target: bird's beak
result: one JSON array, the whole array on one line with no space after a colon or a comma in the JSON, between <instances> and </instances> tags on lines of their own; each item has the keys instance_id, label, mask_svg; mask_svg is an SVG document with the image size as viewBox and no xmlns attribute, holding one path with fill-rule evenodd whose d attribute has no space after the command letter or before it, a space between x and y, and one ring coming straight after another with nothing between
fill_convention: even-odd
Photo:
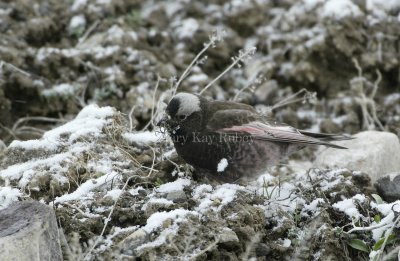
<instances>
[{"instance_id":1,"label":"bird's beak","mask_svg":"<svg viewBox=\"0 0 400 261\"><path fill-rule=\"evenodd\" d=\"M170 119L169 118L167 114L163 114L165 115L161 118L162 119L158 121L156 125L159 127L163 127L168 123L166 122Z\"/></svg>"}]
</instances>

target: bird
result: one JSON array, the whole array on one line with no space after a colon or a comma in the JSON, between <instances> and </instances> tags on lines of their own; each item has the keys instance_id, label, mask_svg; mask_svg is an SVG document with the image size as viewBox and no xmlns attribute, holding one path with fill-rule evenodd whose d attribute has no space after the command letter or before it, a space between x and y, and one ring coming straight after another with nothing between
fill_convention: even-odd
<instances>
[{"instance_id":1,"label":"bird","mask_svg":"<svg viewBox=\"0 0 400 261\"><path fill-rule=\"evenodd\" d=\"M339 149L348 149L329 142L333 141L351 139L348 135L317 133L297 129L293 127L270 120L257 112L253 106L238 102L210 100L199 95L183 92L179 92L168 103L163 117L157 125L166 129L173 143L177 153L185 162L193 166L195 170L205 174L209 178L222 182L229 182L233 183L243 178L254 178L267 171L269 167L276 165L280 161L295 152L309 145L322 145Z\"/></svg>"}]
</instances>

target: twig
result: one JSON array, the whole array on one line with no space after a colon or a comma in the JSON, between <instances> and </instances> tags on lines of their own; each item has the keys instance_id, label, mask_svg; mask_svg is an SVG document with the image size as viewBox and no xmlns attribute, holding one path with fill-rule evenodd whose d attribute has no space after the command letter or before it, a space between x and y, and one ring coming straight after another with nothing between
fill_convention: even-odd
<instances>
[{"instance_id":1,"label":"twig","mask_svg":"<svg viewBox=\"0 0 400 261\"><path fill-rule=\"evenodd\" d=\"M78 93L75 97L78 103L82 108L86 106L87 105L85 101L85 98L86 92L89 84L88 81L82 90L80 96Z\"/></svg>"},{"instance_id":2,"label":"twig","mask_svg":"<svg viewBox=\"0 0 400 261\"><path fill-rule=\"evenodd\" d=\"M2 61L1 62L0 70L4 64L5 65L6 65L10 67L16 71L28 77L29 77L33 76L29 73L21 69L10 63L9 63Z\"/></svg>"},{"instance_id":3,"label":"twig","mask_svg":"<svg viewBox=\"0 0 400 261\"><path fill-rule=\"evenodd\" d=\"M137 105L133 105L131 109L129 115L128 113L129 123L129 127L130 125L129 131L132 132L133 128L133 118L132 118L134 110L135 110L136 106Z\"/></svg>"},{"instance_id":4,"label":"twig","mask_svg":"<svg viewBox=\"0 0 400 261\"><path fill-rule=\"evenodd\" d=\"M157 80L155 88L153 94L152 100L151 117L148 123L143 127L142 131L146 130L150 125L152 125L154 129L155 124L154 123L154 110L156 106L155 103L155 99L158 87L159 87L159 84L162 79L157 73ZM157 103L157 107L156 112L157 114L158 108L158 104L160 103Z\"/></svg>"},{"instance_id":5,"label":"twig","mask_svg":"<svg viewBox=\"0 0 400 261\"><path fill-rule=\"evenodd\" d=\"M12 130L0 123L0 128L1 128L8 132L10 135L11 136L15 139L19 139L18 138L15 134L13 130Z\"/></svg>"},{"instance_id":6,"label":"twig","mask_svg":"<svg viewBox=\"0 0 400 261\"><path fill-rule=\"evenodd\" d=\"M213 34L209 36L209 42L205 44L203 49L199 52L186 69L182 74L174 86L172 96L176 96L175 95L179 86L183 80L183 79L187 77L189 73L192 68L203 54L211 47L215 47L216 43L222 40L223 36L223 32L214 32Z\"/></svg>"},{"instance_id":7,"label":"twig","mask_svg":"<svg viewBox=\"0 0 400 261\"><path fill-rule=\"evenodd\" d=\"M304 88L286 98L280 101L276 104L272 106L271 110L278 109L276 108L282 107L286 105L302 101L305 99L307 94L313 94L306 89ZM297 97L303 93L306 93L304 97L300 98L295 98Z\"/></svg>"},{"instance_id":8,"label":"twig","mask_svg":"<svg viewBox=\"0 0 400 261\"><path fill-rule=\"evenodd\" d=\"M244 51L239 51L239 56L235 58L234 59L231 65L227 67L224 71L213 80L201 90L199 94L202 95L202 94L225 74L230 70L237 64L241 61L247 59L253 55L254 55L255 51L256 51L256 47L252 47L252 48L247 49Z\"/></svg>"},{"instance_id":9,"label":"twig","mask_svg":"<svg viewBox=\"0 0 400 261\"><path fill-rule=\"evenodd\" d=\"M32 117L23 117L18 119L15 123L12 128L12 131L16 131L16 130L20 124L21 125L23 122L30 121L41 121L46 122L59 123L57 122L63 123L67 121L63 119L52 118L39 116L34 116Z\"/></svg>"},{"instance_id":10,"label":"twig","mask_svg":"<svg viewBox=\"0 0 400 261\"><path fill-rule=\"evenodd\" d=\"M118 197L115 201L110 211L110 212L105 221L105 223L101 232L94 243L86 253L83 259L84 260L90 260L91 254L91 253L100 241L102 238L109 222L120 197L126 189L127 186L130 180L134 177L136 177L136 175L129 177L126 181L119 196Z\"/></svg>"},{"instance_id":11,"label":"twig","mask_svg":"<svg viewBox=\"0 0 400 261\"><path fill-rule=\"evenodd\" d=\"M377 78L375 82L374 81L374 86L372 91L369 97L372 99L375 97L377 90L382 79L382 75L379 69L377 69L376 72L378 77Z\"/></svg>"},{"instance_id":12,"label":"twig","mask_svg":"<svg viewBox=\"0 0 400 261\"><path fill-rule=\"evenodd\" d=\"M152 165L150 169L149 174L148 173L147 177L150 177L154 170L154 168L156 157L156 152L154 148L150 146L148 146L152 151L153 152L153 156ZM154 171L158 172L157 170Z\"/></svg>"},{"instance_id":13,"label":"twig","mask_svg":"<svg viewBox=\"0 0 400 261\"><path fill-rule=\"evenodd\" d=\"M363 71L359 64L358 60L355 58L352 59L352 60L358 72L358 77L361 77L362 78Z\"/></svg>"},{"instance_id":14,"label":"twig","mask_svg":"<svg viewBox=\"0 0 400 261\"><path fill-rule=\"evenodd\" d=\"M24 126L19 128L15 131L15 132L17 136L21 135L22 134L30 134L40 136L42 136L46 131L42 129L34 127L28 126Z\"/></svg>"},{"instance_id":15,"label":"twig","mask_svg":"<svg viewBox=\"0 0 400 261\"><path fill-rule=\"evenodd\" d=\"M381 256L386 245L389 237L392 233L393 229L400 223L400 214L396 219L391 227L385 232L386 234L385 239L382 245L378 254L378 259L382 260L382 256Z\"/></svg>"},{"instance_id":16,"label":"twig","mask_svg":"<svg viewBox=\"0 0 400 261\"><path fill-rule=\"evenodd\" d=\"M151 123L154 128L155 123L154 125L154 113L155 103L155 99L158 87L159 87L159 85L161 77L157 74L157 80L155 88L153 94L152 101L151 118Z\"/></svg>"},{"instance_id":17,"label":"twig","mask_svg":"<svg viewBox=\"0 0 400 261\"><path fill-rule=\"evenodd\" d=\"M67 202L63 202L62 204L67 205L67 206L76 210L80 213L85 217L89 218L98 217L98 215L93 215L93 214L91 215L82 211L82 210L75 206Z\"/></svg>"},{"instance_id":18,"label":"twig","mask_svg":"<svg viewBox=\"0 0 400 261\"><path fill-rule=\"evenodd\" d=\"M189 260L197 260L197 256L198 257L212 249L218 244L220 240L218 239L217 238L214 242L207 246L207 248L206 248L201 251L197 253L193 256L188 259Z\"/></svg>"},{"instance_id":19,"label":"twig","mask_svg":"<svg viewBox=\"0 0 400 261\"><path fill-rule=\"evenodd\" d=\"M343 233L349 234L356 231L369 231L379 228L387 226L388 227L391 225L387 223L383 223L383 222L381 223L373 226L365 227L355 227L350 230L346 232Z\"/></svg>"},{"instance_id":20,"label":"twig","mask_svg":"<svg viewBox=\"0 0 400 261\"><path fill-rule=\"evenodd\" d=\"M100 22L100 20L96 20L88 29L82 37L78 39L77 47L84 42L87 38L99 24Z\"/></svg>"},{"instance_id":21,"label":"twig","mask_svg":"<svg viewBox=\"0 0 400 261\"><path fill-rule=\"evenodd\" d=\"M242 92L245 92L243 91L251 87L251 84L249 84L245 86L239 90L236 94L233 99L233 101L236 101L239 96Z\"/></svg>"}]
</instances>

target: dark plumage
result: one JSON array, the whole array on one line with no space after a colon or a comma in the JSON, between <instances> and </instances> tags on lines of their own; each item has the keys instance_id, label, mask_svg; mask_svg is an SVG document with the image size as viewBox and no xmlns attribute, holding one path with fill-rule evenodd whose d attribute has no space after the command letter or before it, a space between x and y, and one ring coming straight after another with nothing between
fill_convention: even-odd
<instances>
[{"instance_id":1,"label":"dark plumage","mask_svg":"<svg viewBox=\"0 0 400 261\"><path fill-rule=\"evenodd\" d=\"M216 179L231 182L243 177L254 177L265 171L268 167L276 164L283 158L308 145L321 145L341 149L345 148L328 142L330 141L348 139L350 137L332 134L312 133L296 129L287 125L268 122L256 112L253 107L242 103L219 101L210 101L200 96L187 93L178 93L169 103L166 109L166 117L159 123L167 129L178 154L188 163L192 165L198 170L211 174Z\"/></svg>"}]
</instances>

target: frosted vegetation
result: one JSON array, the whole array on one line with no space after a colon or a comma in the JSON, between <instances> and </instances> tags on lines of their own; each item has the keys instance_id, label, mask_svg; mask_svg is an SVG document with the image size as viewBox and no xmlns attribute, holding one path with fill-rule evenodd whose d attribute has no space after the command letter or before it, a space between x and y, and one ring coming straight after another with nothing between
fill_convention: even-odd
<instances>
[{"instance_id":1,"label":"frosted vegetation","mask_svg":"<svg viewBox=\"0 0 400 261\"><path fill-rule=\"evenodd\" d=\"M51 16L38 16L48 8L39 4L37 8L0 5L0 30L5 22L26 13L29 26L24 36L20 27L13 31L22 39L16 47L0 39L0 210L14 202L31 198L54 207L61 231L65 236L63 247L65 258L73 260L109 260L113 258L152 260L221 260L225 258L246 260L258 258L262 260L378 260L392 258L399 254L400 200L386 203L371 185L369 173L343 168L316 169L313 164L314 150L306 150L254 180L236 184L221 184L196 176L192 168L179 159L165 130L155 127L169 99L180 90L223 100L234 100L252 104L262 113L300 128L314 131L354 133L364 130L384 130L397 133L400 122L400 97L398 90L400 2L396 1L367 0L363 3L349 0L257 1L231 1L224 3L188 1L148 1L138 4L99 0L76 0L52 3L63 7L62 30ZM228 167L227 159L221 158L218 167L218 173ZM62 41L52 39L51 33L61 35ZM22 110L15 100L23 102ZM23 26L17 23L8 26Z\"/></svg>"}]
</instances>

